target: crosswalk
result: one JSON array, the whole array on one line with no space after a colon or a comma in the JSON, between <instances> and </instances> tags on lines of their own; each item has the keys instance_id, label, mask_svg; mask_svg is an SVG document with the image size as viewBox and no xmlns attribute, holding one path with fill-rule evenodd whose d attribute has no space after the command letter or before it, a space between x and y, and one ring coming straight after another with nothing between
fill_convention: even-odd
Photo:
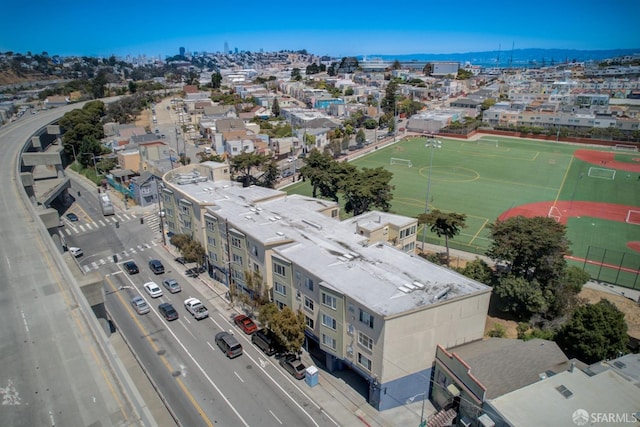
<instances>
[{"instance_id":1,"label":"crosswalk","mask_svg":"<svg viewBox=\"0 0 640 427\"><path fill-rule=\"evenodd\" d=\"M160 232L161 225L160 224L160 218L157 212L150 212L152 213L148 213L143 216L144 220L144 224L148 226L152 230L155 232Z\"/></svg>"},{"instance_id":2,"label":"crosswalk","mask_svg":"<svg viewBox=\"0 0 640 427\"><path fill-rule=\"evenodd\" d=\"M122 213L111 216L106 216L94 222L78 223L74 223L66 222L63 231L66 235L70 236L73 234L78 234L93 230L97 230L103 227L112 226L117 222L122 223L136 218L135 214L130 214L132 215Z\"/></svg>"},{"instance_id":3,"label":"crosswalk","mask_svg":"<svg viewBox=\"0 0 640 427\"><path fill-rule=\"evenodd\" d=\"M127 249L118 254L118 262L125 260L129 258L135 254L139 252L143 252L147 249L158 246L158 242L153 241L149 243L143 243L136 246ZM82 264L82 267L85 273L88 273L93 270L96 270L105 265L114 263L113 256L109 256L94 261L86 264ZM81 264L83 262L80 260Z\"/></svg>"}]
</instances>

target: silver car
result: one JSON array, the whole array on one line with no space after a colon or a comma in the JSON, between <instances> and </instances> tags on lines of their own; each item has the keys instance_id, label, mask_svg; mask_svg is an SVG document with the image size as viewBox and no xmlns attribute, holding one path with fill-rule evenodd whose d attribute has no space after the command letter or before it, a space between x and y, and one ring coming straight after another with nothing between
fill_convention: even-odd
<instances>
[{"instance_id":1,"label":"silver car","mask_svg":"<svg viewBox=\"0 0 640 427\"><path fill-rule=\"evenodd\" d=\"M179 283L174 279L166 279L162 282L164 286L170 293L177 293L181 291L181 287Z\"/></svg>"},{"instance_id":2,"label":"silver car","mask_svg":"<svg viewBox=\"0 0 640 427\"><path fill-rule=\"evenodd\" d=\"M145 299L138 295L139 296L134 296L131 300L131 304L134 309L138 314L142 315L147 313L151 310Z\"/></svg>"}]
</instances>

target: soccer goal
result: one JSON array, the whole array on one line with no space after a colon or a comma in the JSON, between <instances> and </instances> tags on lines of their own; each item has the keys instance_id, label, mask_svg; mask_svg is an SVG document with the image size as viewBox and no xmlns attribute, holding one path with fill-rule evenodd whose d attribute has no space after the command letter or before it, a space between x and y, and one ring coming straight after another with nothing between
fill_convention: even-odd
<instances>
[{"instance_id":1,"label":"soccer goal","mask_svg":"<svg viewBox=\"0 0 640 427\"><path fill-rule=\"evenodd\" d=\"M410 168L412 167L412 163L411 161L407 159L395 158L391 158L390 160L390 164L393 165L398 165L405 166Z\"/></svg>"},{"instance_id":2,"label":"soccer goal","mask_svg":"<svg viewBox=\"0 0 640 427\"><path fill-rule=\"evenodd\" d=\"M591 177L599 178L603 179L614 180L615 178L616 171L611 169L600 168L594 167L590 167L588 172L588 176Z\"/></svg>"},{"instance_id":3,"label":"soccer goal","mask_svg":"<svg viewBox=\"0 0 640 427\"><path fill-rule=\"evenodd\" d=\"M562 215L560 212L560 211L557 206L553 205L554 206L551 206L548 213L548 217L556 220L556 222L560 222L562 217Z\"/></svg>"},{"instance_id":4,"label":"soccer goal","mask_svg":"<svg viewBox=\"0 0 640 427\"><path fill-rule=\"evenodd\" d=\"M626 217L626 222L632 224L640 225L640 211L636 210L629 210Z\"/></svg>"},{"instance_id":5,"label":"soccer goal","mask_svg":"<svg viewBox=\"0 0 640 427\"><path fill-rule=\"evenodd\" d=\"M639 150L638 145L622 144L617 144L612 148L616 151L621 151L638 152Z\"/></svg>"}]
</instances>

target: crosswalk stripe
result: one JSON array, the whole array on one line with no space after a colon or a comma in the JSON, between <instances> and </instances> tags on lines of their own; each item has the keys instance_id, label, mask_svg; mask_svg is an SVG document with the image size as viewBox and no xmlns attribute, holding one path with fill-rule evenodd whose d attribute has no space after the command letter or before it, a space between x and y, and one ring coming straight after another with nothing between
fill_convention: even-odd
<instances>
[{"instance_id":1,"label":"crosswalk stripe","mask_svg":"<svg viewBox=\"0 0 640 427\"><path fill-rule=\"evenodd\" d=\"M65 229L66 234L69 236L71 235L71 231L67 228L68 229Z\"/></svg>"},{"instance_id":2,"label":"crosswalk stripe","mask_svg":"<svg viewBox=\"0 0 640 427\"><path fill-rule=\"evenodd\" d=\"M91 264L95 270L96 269L99 267L97 263L95 261Z\"/></svg>"},{"instance_id":3,"label":"crosswalk stripe","mask_svg":"<svg viewBox=\"0 0 640 427\"><path fill-rule=\"evenodd\" d=\"M84 265L83 268L85 272L86 273L90 272L91 269L90 268L88 265Z\"/></svg>"}]
</instances>

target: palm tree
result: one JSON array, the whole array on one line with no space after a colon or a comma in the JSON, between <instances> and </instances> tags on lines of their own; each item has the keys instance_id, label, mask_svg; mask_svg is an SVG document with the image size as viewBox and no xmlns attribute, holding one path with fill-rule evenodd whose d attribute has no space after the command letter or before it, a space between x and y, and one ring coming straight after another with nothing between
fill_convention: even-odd
<instances>
[{"instance_id":1,"label":"palm tree","mask_svg":"<svg viewBox=\"0 0 640 427\"><path fill-rule=\"evenodd\" d=\"M450 260L449 247L449 239L460 233L460 229L466 227L465 221L466 219L466 215L452 212L450 213L446 213L436 209L428 213L421 214L417 217L418 221L418 224L424 224L424 226L429 226L431 231L436 233L440 237L444 236L445 240L447 259L447 267L449 267Z\"/></svg>"}]
</instances>

